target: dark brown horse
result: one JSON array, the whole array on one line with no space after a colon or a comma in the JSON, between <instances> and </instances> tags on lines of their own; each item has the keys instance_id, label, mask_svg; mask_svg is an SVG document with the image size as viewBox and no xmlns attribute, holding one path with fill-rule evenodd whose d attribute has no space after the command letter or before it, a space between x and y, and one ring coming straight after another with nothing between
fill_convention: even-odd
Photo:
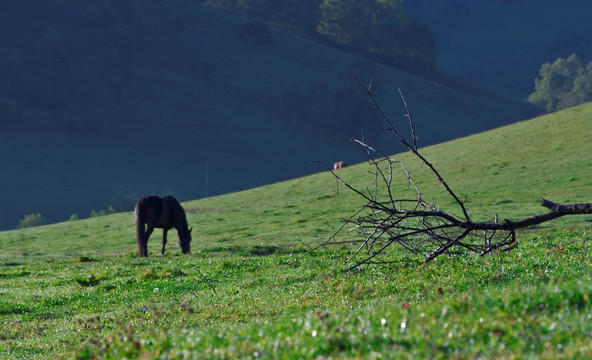
<instances>
[{"instance_id":1,"label":"dark brown horse","mask_svg":"<svg viewBox=\"0 0 592 360\"><path fill-rule=\"evenodd\" d=\"M178 242L183 254L190 253L191 229L188 229L185 212L179 202L172 196L166 196L162 198L154 195L147 195L139 199L135 206L136 228L137 241L139 250L140 257L148 257L147 245L148 239L155 228L163 228L162 248L161 253L165 254L165 247L167 240L167 233L171 228L175 228L178 234L179 240Z\"/></svg>"}]
</instances>

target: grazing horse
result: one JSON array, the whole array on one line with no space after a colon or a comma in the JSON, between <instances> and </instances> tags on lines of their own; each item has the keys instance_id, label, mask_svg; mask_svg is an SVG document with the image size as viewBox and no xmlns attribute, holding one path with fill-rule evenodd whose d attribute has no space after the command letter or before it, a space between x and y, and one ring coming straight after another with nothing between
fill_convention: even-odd
<instances>
[{"instance_id":1,"label":"grazing horse","mask_svg":"<svg viewBox=\"0 0 592 360\"><path fill-rule=\"evenodd\" d=\"M345 162L343 161L338 161L340 162L335 162L334 165L334 170L342 169L343 168L347 166Z\"/></svg>"},{"instance_id":2,"label":"grazing horse","mask_svg":"<svg viewBox=\"0 0 592 360\"><path fill-rule=\"evenodd\" d=\"M139 199L135 206L136 230L137 240L140 257L148 257L147 245L148 239L155 228L163 228L162 248L161 253L165 254L165 247L167 240L167 231L174 227L177 231L179 239L178 243L181 249L183 254L190 253L191 229L188 229L185 212L177 200L172 196L161 197L152 195L147 195ZM147 227L145 230L145 223Z\"/></svg>"}]
</instances>

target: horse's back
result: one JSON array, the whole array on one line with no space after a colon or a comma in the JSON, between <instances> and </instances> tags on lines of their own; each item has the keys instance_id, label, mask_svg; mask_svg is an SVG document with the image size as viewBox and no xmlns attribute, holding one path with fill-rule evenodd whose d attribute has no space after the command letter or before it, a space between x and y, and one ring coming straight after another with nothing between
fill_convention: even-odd
<instances>
[{"instance_id":1,"label":"horse's back","mask_svg":"<svg viewBox=\"0 0 592 360\"><path fill-rule=\"evenodd\" d=\"M135 208L137 221L142 221L149 224L154 227L169 229L175 226L180 220L182 222L185 218L185 214L184 210L176 198L170 195L161 198L161 197L153 195L148 195L142 197L137 203Z\"/></svg>"},{"instance_id":2,"label":"horse's back","mask_svg":"<svg viewBox=\"0 0 592 360\"><path fill-rule=\"evenodd\" d=\"M167 195L162 198L162 201L166 202L169 206L180 206L180 204L177 199L173 196L171 195Z\"/></svg>"},{"instance_id":3,"label":"horse's back","mask_svg":"<svg viewBox=\"0 0 592 360\"><path fill-rule=\"evenodd\" d=\"M145 195L140 198L137 202L135 206L136 211L145 209L149 208L153 208L157 207L162 206L162 201L160 197L155 195Z\"/></svg>"}]
</instances>

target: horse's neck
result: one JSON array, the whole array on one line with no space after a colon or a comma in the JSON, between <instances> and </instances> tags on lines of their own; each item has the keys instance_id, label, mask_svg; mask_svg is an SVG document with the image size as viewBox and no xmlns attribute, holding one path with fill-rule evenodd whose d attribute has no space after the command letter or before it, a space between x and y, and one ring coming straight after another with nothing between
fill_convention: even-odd
<instances>
[{"instance_id":1,"label":"horse's neck","mask_svg":"<svg viewBox=\"0 0 592 360\"><path fill-rule=\"evenodd\" d=\"M161 221L171 222L173 227L180 231L184 231L188 230L187 224L184 211L180 204L173 198L168 197L167 199L166 197L162 199L162 211L160 217Z\"/></svg>"}]
</instances>

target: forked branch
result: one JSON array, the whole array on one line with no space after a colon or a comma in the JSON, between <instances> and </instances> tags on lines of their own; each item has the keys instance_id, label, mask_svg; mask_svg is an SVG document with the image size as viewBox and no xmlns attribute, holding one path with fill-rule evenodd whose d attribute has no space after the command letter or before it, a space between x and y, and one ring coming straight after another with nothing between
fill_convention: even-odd
<instances>
[{"instance_id":1,"label":"forked branch","mask_svg":"<svg viewBox=\"0 0 592 360\"><path fill-rule=\"evenodd\" d=\"M566 215L583 214L592 214L592 203L574 204L558 204L542 198L542 205L551 211L518 221L505 220L499 223L496 215L493 222L473 222L464 204L436 169L419 151L410 110L400 88L399 93L406 110L412 141L407 141L396 128L374 99L369 87L365 87L356 76L355 80L385 123L389 132L424 164L443 187L456 205L459 216L439 208L425 200L418 186L402 163L386 155L360 140L351 140L360 147L367 156L374 178L374 189L360 190L343 179L335 172L328 168L336 179L364 199L365 204L342 224L335 234L318 246L325 246L333 244L353 243L357 245L349 260L350 268L358 268L371 264L382 264L390 261L386 250L395 244L401 246L406 253L420 256L423 262L428 262L444 254L461 254L472 252L483 255L496 250L503 252L517 247L516 230L540 224ZM393 179L401 175L409 186L413 195L408 198L398 198L392 189ZM357 231L361 236L359 240L338 240L337 237L344 231Z\"/></svg>"}]
</instances>

